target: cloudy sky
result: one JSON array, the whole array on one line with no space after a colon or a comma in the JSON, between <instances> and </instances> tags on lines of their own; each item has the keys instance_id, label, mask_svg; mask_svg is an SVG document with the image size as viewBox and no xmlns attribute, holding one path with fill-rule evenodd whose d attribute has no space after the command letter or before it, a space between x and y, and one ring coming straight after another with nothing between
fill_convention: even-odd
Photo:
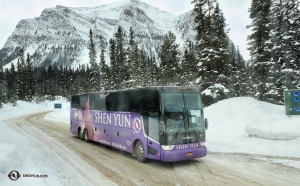
<instances>
[{"instance_id":1,"label":"cloudy sky","mask_svg":"<svg viewBox=\"0 0 300 186\"><path fill-rule=\"evenodd\" d=\"M0 29L0 48L2 48L8 38L12 33L20 20L23 19L38 17L45 8L54 7L57 5L61 5L69 7L92 7L113 2L119 1L121 0L49 0L1 0L0 9ZM250 8L251 0L218 0L218 1L226 19L226 23L228 24L230 38L234 41L235 45L239 46L241 53L246 60L250 59L249 58L249 53L247 50L247 44L246 37L250 34L250 30L245 27L252 22L249 18L248 8ZM141 0L153 6L165 11L173 14L178 15L193 9L193 5L191 4L191 0Z\"/></svg>"}]
</instances>

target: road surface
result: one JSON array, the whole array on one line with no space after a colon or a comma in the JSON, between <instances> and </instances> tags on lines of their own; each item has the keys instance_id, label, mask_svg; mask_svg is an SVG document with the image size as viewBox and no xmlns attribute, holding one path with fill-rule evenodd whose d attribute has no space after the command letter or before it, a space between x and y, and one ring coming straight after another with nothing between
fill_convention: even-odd
<instances>
[{"instance_id":1,"label":"road surface","mask_svg":"<svg viewBox=\"0 0 300 186\"><path fill-rule=\"evenodd\" d=\"M236 186L247 185L261 185L265 186L284 185L291 186L300 184L300 169L295 168L278 163L274 163L266 160L263 158L284 159L288 159L284 157L268 157L259 155L216 153L209 152L207 157L198 159L180 162L166 163L151 160L144 164L137 161L131 154L96 143L87 143L80 140L69 132L69 125L65 123L61 123L53 121L45 120L44 117L48 112L12 119L5 121L12 128L28 139L35 147L45 151L45 156L50 159L53 167L62 174L63 183L70 185L129 185L184 185L218 186L225 185ZM70 172L77 171L81 177L75 176ZM295 161L300 161L299 159L292 159Z\"/></svg>"}]
</instances>

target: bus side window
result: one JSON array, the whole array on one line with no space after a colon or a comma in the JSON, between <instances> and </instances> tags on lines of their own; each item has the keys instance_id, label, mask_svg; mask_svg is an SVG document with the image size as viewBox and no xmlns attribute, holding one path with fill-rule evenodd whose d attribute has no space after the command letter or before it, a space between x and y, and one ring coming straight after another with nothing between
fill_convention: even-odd
<instances>
[{"instance_id":1,"label":"bus side window","mask_svg":"<svg viewBox=\"0 0 300 186\"><path fill-rule=\"evenodd\" d=\"M86 103L88 99L88 95L80 95L80 108L81 110L85 110Z\"/></svg>"},{"instance_id":2,"label":"bus side window","mask_svg":"<svg viewBox=\"0 0 300 186\"><path fill-rule=\"evenodd\" d=\"M80 100L78 95L74 95L76 96L72 96L71 101L71 108L74 109L80 109Z\"/></svg>"}]
</instances>

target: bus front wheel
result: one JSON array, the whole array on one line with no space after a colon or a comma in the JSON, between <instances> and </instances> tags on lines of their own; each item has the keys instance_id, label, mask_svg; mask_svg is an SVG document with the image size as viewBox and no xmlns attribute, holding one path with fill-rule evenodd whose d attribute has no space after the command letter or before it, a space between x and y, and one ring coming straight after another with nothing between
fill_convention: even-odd
<instances>
[{"instance_id":1,"label":"bus front wheel","mask_svg":"<svg viewBox=\"0 0 300 186\"><path fill-rule=\"evenodd\" d=\"M144 155L144 149L143 145L141 141L138 141L135 146L135 155L138 161L142 162L143 163L147 161L147 160Z\"/></svg>"},{"instance_id":2,"label":"bus front wheel","mask_svg":"<svg viewBox=\"0 0 300 186\"><path fill-rule=\"evenodd\" d=\"M90 141L88 135L88 130L86 129L84 129L83 134L83 138L85 142L89 143Z\"/></svg>"}]
</instances>

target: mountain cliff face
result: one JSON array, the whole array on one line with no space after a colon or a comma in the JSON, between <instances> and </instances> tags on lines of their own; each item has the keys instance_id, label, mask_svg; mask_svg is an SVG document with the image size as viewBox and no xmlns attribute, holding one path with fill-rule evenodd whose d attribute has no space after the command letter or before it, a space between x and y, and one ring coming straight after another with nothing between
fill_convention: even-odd
<instances>
[{"instance_id":1,"label":"mountain cliff face","mask_svg":"<svg viewBox=\"0 0 300 186\"><path fill-rule=\"evenodd\" d=\"M139 43L140 47L146 50L148 54L151 54L157 57L162 44L164 35L169 31L173 32L177 37L177 41L182 47L185 40L193 40L196 34L194 30L194 18L191 11L179 16L173 15L138 0L124 0L119 2L93 7L72 8L57 5L55 8L48 8L43 11L40 16L32 19L21 20L12 34L8 39L1 51L2 60L6 68L9 67L11 62L17 63L17 54L19 48L25 48L25 53L29 53L32 57L32 61L35 66L46 66L50 64L78 66L80 64L87 64L89 61L88 53L89 37L89 30L92 29L94 34L94 40L97 45L99 59L99 50L100 36L104 38L108 47L108 42L113 36L119 26L121 26L128 36L130 26L133 27L136 39ZM109 52L107 48L107 60Z\"/></svg>"}]
</instances>

